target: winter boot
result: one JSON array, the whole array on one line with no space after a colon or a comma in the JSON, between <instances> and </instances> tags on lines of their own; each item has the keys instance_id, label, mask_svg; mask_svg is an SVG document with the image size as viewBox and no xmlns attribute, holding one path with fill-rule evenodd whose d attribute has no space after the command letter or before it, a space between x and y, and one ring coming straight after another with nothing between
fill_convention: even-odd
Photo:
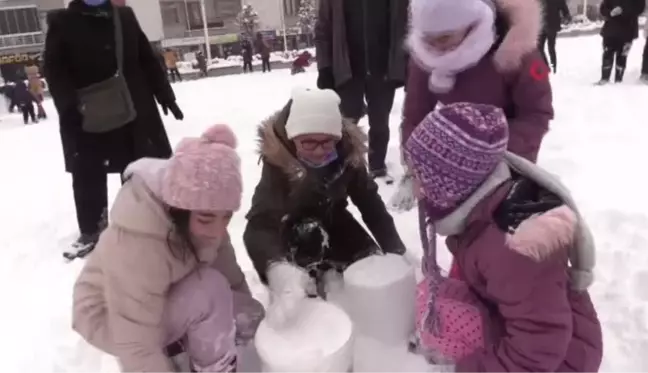
<instances>
[{"instance_id":1,"label":"winter boot","mask_svg":"<svg viewBox=\"0 0 648 373\"><path fill-rule=\"evenodd\" d=\"M642 74L640 77L640 81L645 84L648 84L648 74Z\"/></svg>"},{"instance_id":2,"label":"winter boot","mask_svg":"<svg viewBox=\"0 0 648 373\"><path fill-rule=\"evenodd\" d=\"M606 85L610 83L609 79L602 79L593 84L595 85L600 86Z\"/></svg>"},{"instance_id":3,"label":"winter boot","mask_svg":"<svg viewBox=\"0 0 648 373\"><path fill-rule=\"evenodd\" d=\"M374 180L378 179L383 180L386 184L391 185L394 181L393 177L389 174L387 168L372 170L371 170L368 175Z\"/></svg>"}]
</instances>

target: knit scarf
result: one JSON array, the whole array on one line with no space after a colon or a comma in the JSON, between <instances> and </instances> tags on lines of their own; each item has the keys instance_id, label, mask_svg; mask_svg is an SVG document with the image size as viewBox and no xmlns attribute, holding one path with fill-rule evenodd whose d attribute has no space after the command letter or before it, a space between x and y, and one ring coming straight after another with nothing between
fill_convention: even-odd
<instances>
[{"instance_id":1,"label":"knit scarf","mask_svg":"<svg viewBox=\"0 0 648 373\"><path fill-rule=\"evenodd\" d=\"M412 57L421 68L430 73L428 85L430 90L435 93L448 93L454 86L457 74L474 66L481 60L492 47L496 39L496 34L494 26L495 14L487 4L480 8L481 13L476 24L458 47L450 51L439 52L425 42L425 33L421 30L411 29L406 42Z\"/></svg>"}]
</instances>

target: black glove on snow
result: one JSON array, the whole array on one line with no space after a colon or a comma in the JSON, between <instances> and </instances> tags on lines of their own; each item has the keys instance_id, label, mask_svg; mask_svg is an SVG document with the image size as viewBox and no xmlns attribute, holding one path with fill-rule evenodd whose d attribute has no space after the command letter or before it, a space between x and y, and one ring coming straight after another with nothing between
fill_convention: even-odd
<instances>
[{"instance_id":1,"label":"black glove on snow","mask_svg":"<svg viewBox=\"0 0 648 373\"><path fill-rule=\"evenodd\" d=\"M161 103L161 105L163 112L165 116L169 114L168 113L170 110L176 120L182 120L184 119L184 115L183 113L175 101L174 102L168 103Z\"/></svg>"},{"instance_id":2,"label":"black glove on snow","mask_svg":"<svg viewBox=\"0 0 648 373\"><path fill-rule=\"evenodd\" d=\"M318 73L317 85L319 89L335 89L335 83L332 68L327 67L319 70Z\"/></svg>"}]
</instances>

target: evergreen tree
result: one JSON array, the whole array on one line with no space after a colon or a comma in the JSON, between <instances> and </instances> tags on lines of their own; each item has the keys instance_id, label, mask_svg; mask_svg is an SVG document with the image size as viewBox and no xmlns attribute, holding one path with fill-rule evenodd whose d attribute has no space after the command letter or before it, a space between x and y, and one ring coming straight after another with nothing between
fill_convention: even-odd
<instances>
[{"instance_id":1,"label":"evergreen tree","mask_svg":"<svg viewBox=\"0 0 648 373\"><path fill-rule=\"evenodd\" d=\"M299 9L298 14L298 26L304 34L308 35L309 44L310 46L311 37L313 36L317 17L316 0L301 0Z\"/></svg>"},{"instance_id":2,"label":"evergreen tree","mask_svg":"<svg viewBox=\"0 0 648 373\"><path fill-rule=\"evenodd\" d=\"M259 21L259 17L257 13L250 4L244 5L241 11L237 17L237 22L240 28L242 34L249 38L253 38L256 31L258 27Z\"/></svg>"}]
</instances>

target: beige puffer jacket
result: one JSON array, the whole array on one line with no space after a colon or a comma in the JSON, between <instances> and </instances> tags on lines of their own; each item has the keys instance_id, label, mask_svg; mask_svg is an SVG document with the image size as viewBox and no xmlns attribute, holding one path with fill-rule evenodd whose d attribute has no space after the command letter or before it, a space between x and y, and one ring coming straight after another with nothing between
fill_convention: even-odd
<instances>
[{"instance_id":1,"label":"beige puffer jacket","mask_svg":"<svg viewBox=\"0 0 648 373\"><path fill-rule=\"evenodd\" d=\"M165 335L162 325L166 294L170 287L192 272L198 266L194 258L184 262L174 257L168 247L167 238L172 225L166 210L156 197L164 160L145 159L137 162L133 166L140 166L126 172L133 176L121 189L111 210L109 227L104 231L94 252L88 259L74 287L73 329L92 345L118 358L123 371L172 372L172 366L163 352ZM220 247L200 249L199 254L201 262L208 263L222 273L231 283L233 290L250 293L245 278L238 263L228 236Z\"/></svg>"}]
</instances>

